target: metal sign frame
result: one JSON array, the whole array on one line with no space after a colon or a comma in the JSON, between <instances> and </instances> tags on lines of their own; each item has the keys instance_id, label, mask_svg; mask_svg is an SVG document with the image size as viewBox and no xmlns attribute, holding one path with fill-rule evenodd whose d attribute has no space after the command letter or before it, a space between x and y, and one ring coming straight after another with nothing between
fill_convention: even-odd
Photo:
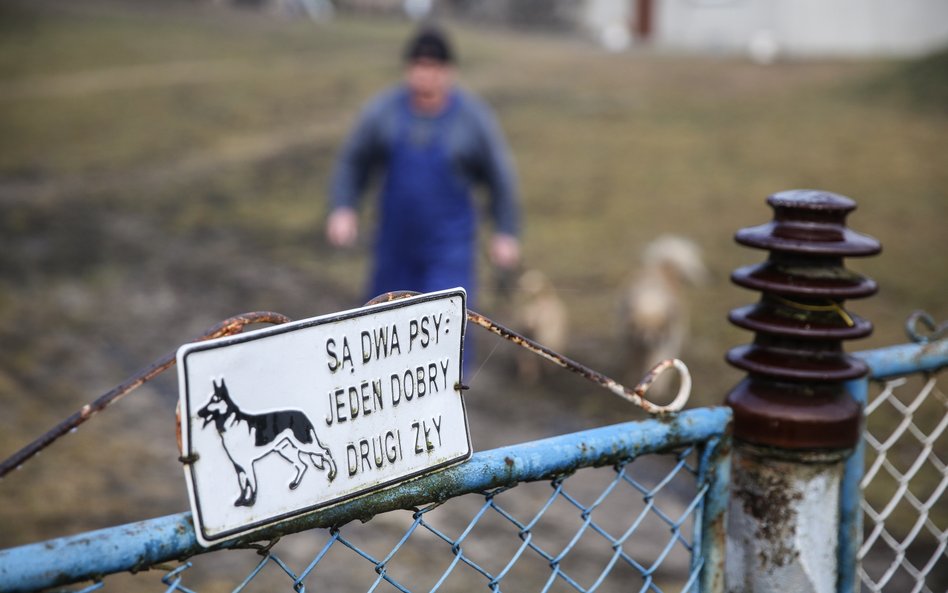
<instances>
[{"instance_id":1,"label":"metal sign frame","mask_svg":"<svg viewBox=\"0 0 948 593\"><path fill-rule=\"evenodd\" d=\"M183 345L177 352L180 402L181 451L197 539L204 547L258 530L283 520L340 503L463 462L474 453L460 384L466 317L466 292L460 288L415 296L213 340ZM383 330L392 333L377 344ZM379 433L379 426L397 427ZM371 426L375 431L359 439ZM436 313L443 316L436 327Z\"/></svg>"}]
</instances>

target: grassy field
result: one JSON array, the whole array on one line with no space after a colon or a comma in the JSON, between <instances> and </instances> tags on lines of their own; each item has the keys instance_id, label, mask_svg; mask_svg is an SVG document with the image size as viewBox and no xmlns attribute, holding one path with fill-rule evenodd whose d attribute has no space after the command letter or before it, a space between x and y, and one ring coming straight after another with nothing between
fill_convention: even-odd
<instances>
[{"instance_id":1,"label":"grassy field","mask_svg":"<svg viewBox=\"0 0 948 593\"><path fill-rule=\"evenodd\" d=\"M327 178L336 149L362 102L399 76L398 52L410 26L400 21L343 17L322 25L181 3L159 11L142 4L6 2L0 6L0 350L0 456L5 456L133 372L222 319L247 310L275 310L299 319L359 305L362 296L366 249L334 253L321 240ZM737 266L762 260L763 254L733 244L735 230L770 220L766 195L790 188L821 188L850 196L860 204L849 225L882 240L883 255L847 264L880 282L880 294L848 307L876 324L874 336L846 347L859 349L904 342L903 319L920 307L941 321L948 319L945 221L948 216L948 97L943 57L918 62L856 61L785 63L763 68L738 59L658 55L644 51L611 56L578 39L479 29L457 25L464 85L482 94L498 113L517 160L526 219L525 261L549 274L569 308L573 331L567 354L609 373L621 368L614 329L617 296L647 242L664 231L690 236L702 246L714 281L691 292L692 336L683 355L697 381L692 405L717 404L741 375L722 361L727 348L751 339L725 321L728 310L758 298L729 284L728 275ZM187 508L173 437L175 381L170 375L130 397L0 484L0 547ZM511 350L483 336L481 353L490 359L471 387L515 391L524 402L521 414L538 434L640 415L576 379L559 376L548 393L502 380ZM471 421L477 450L512 439ZM485 267L483 309L505 321ZM490 392L476 406L485 419L504 414Z\"/></svg>"}]
</instances>

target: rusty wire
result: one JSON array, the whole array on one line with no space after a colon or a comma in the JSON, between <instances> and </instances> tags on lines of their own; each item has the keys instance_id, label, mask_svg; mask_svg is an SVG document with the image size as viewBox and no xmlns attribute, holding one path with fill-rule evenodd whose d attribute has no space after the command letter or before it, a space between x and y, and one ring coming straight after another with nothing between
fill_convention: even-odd
<instances>
[{"instance_id":1,"label":"rusty wire","mask_svg":"<svg viewBox=\"0 0 948 593\"><path fill-rule=\"evenodd\" d=\"M571 371L605 388L614 394L653 414L659 414L680 411L689 399L692 382L689 371L683 362L677 359L666 359L655 365L635 387L630 390L607 376L531 340L475 311L467 309L467 320L561 367ZM176 350L166 354L122 383L85 406L0 463L0 479L4 476L103 409L173 366L175 362ZM281 324L291 321L287 316L273 312L252 312L235 316L221 322L200 336L196 342L240 333L246 325L257 323ZM680 377L679 390L672 402L665 405L656 404L645 399L645 394L658 377L669 368L675 368ZM405 298L419 294L411 291L398 291L383 294L369 301L367 306Z\"/></svg>"},{"instance_id":2,"label":"rusty wire","mask_svg":"<svg viewBox=\"0 0 948 593\"><path fill-rule=\"evenodd\" d=\"M657 414L680 411L689 400L692 382L688 367L679 359L667 359L656 364L634 388L630 390L612 379L540 344L472 310L467 309L467 320L561 367L571 371L605 388L614 394L653 414ZM681 378L678 392L672 402L666 405L659 405L645 399L645 394L658 377L669 368L675 368ZM379 295L366 304L371 305L407 298L420 293L409 291L396 291Z\"/></svg>"},{"instance_id":3,"label":"rusty wire","mask_svg":"<svg viewBox=\"0 0 948 593\"><path fill-rule=\"evenodd\" d=\"M468 309L467 314L468 320L509 341L561 367L571 371L605 388L614 394L653 414L658 414L678 411L684 407L690 395L691 381L690 373L684 363L677 359L666 359L655 365L637 385L631 390L606 376L521 335L475 311ZM681 377L679 390L672 402L666 405L659 405L645 399L645 394L658 377L669 368L675 368Z\"/></svg>"},{"instance_id":4,"label":"rusty wire","mask_svg":"<svg viewBox=\"0 0 948 593\"><path fill-rule=\"evenodd\" d=\"M42 435L0 463L0 479L12 470L19 468L25 462L64 435L73 430L97 413L116 401L173 366L176 361L176 351L171 351L136 373L124 382L115 387L92 402L87 404ZM202 341L236 334L241 332L247 325L258 323L283 324L291 320L280 313L261 311L241 314L227 319L214 326L198 337L195 341Z\"/></svg>"}]
</instances>

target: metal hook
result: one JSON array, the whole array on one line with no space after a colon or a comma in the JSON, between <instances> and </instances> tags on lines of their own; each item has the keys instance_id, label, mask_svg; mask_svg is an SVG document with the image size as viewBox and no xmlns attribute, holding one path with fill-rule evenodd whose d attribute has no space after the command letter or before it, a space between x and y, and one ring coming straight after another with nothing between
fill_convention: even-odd
<instances>
[{"instance_id":1,"label":"metal hook","mask_svg":"<svg viewBox=\"0 0 948 593\"><path fill-rule=\"evenodd\" d=\"M917 310L912 313L906 321L905 329L909 338L916 343L924 344L939 340L948 336L948 322L937 325L932 316L926 312L921 310ZM920 332L919 325L924 326L924 330Z\"/></svg>"}]
</instances>

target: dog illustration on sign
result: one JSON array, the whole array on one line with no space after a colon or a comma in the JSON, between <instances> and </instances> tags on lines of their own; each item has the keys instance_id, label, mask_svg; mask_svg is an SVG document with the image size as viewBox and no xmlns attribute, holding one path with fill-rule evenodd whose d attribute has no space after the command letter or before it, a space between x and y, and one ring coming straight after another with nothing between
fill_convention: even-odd
<instances>
[{"instance_id":1,"label":"dog illustration on sign","mask_svg":"<svg viewBox=\"0 0 948 593\"><path fill-rule=\"evenodd\" d=\"M318 470L328 469L328 480L333 481L336 475L336 465L329 449L319 441L312 423L302 411L290 409L254 414L241 411L230 396L223 377L219 383L212 381L214 389L209 401L196 414L205 421L202 428L213 422L221 440L224 450L233 464L241 494L233 506L253 506L256 500L257 482L254 464L271 453L276 453L295 467L296 475L289 484L289 489L294 490L299 486L308 468L308 463Z\"/></svg>"}]
</instances>

